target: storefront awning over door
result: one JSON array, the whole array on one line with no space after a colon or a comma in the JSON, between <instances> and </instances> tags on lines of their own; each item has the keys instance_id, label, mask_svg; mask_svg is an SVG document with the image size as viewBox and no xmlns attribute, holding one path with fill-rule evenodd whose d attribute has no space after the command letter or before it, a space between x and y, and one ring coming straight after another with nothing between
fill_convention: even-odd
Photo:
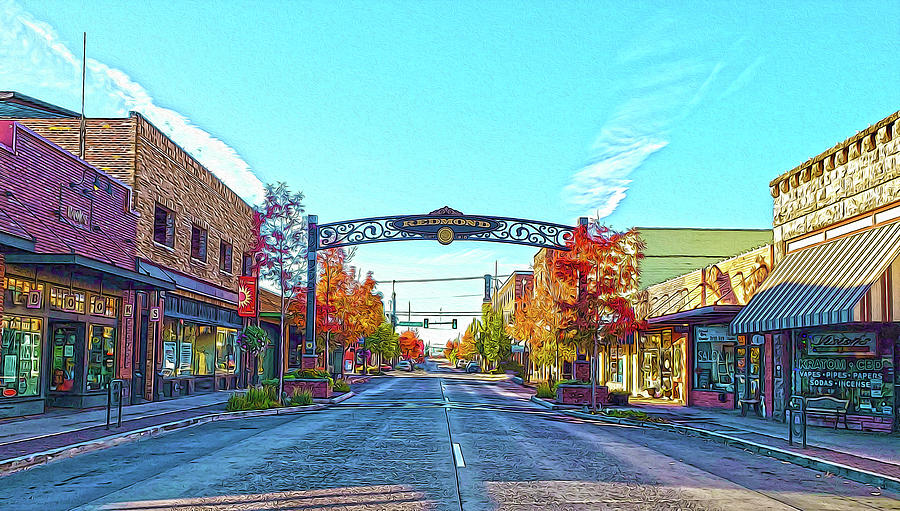
<instances>
[{"instance_id":1,"label":"storefront awning over door","mask_svg":"<svg viewBox=\"0 0 900 511\"><path fill-rule=\"evenodd\" d=\"M858 321L852 312L855 306L900 253L900 222L879 227L790 254L775 268L749 303L731 322L731 331L736 334L837 324Z\"/></svg>"}]
</instances>

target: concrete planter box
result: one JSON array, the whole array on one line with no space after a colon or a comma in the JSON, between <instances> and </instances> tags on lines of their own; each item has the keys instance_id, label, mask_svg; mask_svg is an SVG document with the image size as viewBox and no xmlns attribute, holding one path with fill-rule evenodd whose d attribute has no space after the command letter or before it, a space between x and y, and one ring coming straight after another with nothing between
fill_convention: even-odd
<instances>
[{"instance_id":1,"label":"concrete planter box","mask_svg":"<svg viewBox=\"0 0 900 511\"><path fill-rule=\"evenodd\" d=\"M284 380L284 391L288 397L293 396L295 389L308 391L311 393L313 398L320 399L330 399L332 396L332 388L327 379L297 379L293 380Z\"/></svg>"},{"instance_id":2,"label":"concrete planter box","mask_svg":"<svg viewBox=\"0 0 900 511\"><path fill-rule=\"evenodd\" d=\"M557 402L562 404L573 405L591 405L591 385L562 384L557 386ZM608 402L608 386L596 385L596 393L597 405L601 405Z\"/></svg>"}]
</instances>

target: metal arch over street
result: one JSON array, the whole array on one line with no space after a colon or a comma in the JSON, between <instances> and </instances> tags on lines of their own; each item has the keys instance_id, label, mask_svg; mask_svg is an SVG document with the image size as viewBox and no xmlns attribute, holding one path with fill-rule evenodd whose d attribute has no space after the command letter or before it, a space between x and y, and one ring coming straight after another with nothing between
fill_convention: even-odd
<instances>
[{"instance_id":1,"label":"metal arch over street","mask_svg":"<svg viewBox=\"0 0 900 511\"><path fill-rule=\"evenodd\" d=\"M427 214L379 217L350 220L319 225L316 215L308 215L307 279L307 297L315 297L317 276L316 259L317 251L348 246L391 241L436 240L445 246L456 240L482 241L533 246L565 251L569 250L566 244L573 234L575 227L545 222L516 218L470 215L465 214L446 206ZM306 324L302 364L304 368L315 367L317 358L315 351L315 336L316 299L306 299ZM579 225L587 225L587 218L579 218Z\"/></svg>"},{"instance_id":2,"label":"metal arch over street","mask_svg":"<svg viewBox=\"0 0 900 511\"><path fill-rule=\"evenodd\" d=\"M476 215L465 215L448 207L445 207L425 215L405 215L357 219L318 225L315 249L322 250L347 246L392 241L425 240L436 240L445 245L457 240L485 241L543 247L558 250L567 250L566 243L575 227L527 219Z\"/></svg>"}]
</instances>

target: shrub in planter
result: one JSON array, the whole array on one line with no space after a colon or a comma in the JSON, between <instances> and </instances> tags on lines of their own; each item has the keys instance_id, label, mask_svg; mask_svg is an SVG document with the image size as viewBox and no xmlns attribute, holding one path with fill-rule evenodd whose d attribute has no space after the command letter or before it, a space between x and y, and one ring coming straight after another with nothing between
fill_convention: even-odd
<instances>
[{"instance_id":1,"label":"shrub in planter","mask_svg":"<svg viewBox=\"0 0 900 511\"><path fill-rule=\"evenodd\" d=\"M344 380L336 380L333 385L333 391L341 393L345 393L350 391L350 385Z\"/></svg>"},{"instance_id":2,"label":"shrub in planter","mask_svg":"<svg viewBox=\"0 0 900 511\"><path fill-rule=\"evenodd\" d=\"M263 410L279 407L276 387L269 385L261 385L263 386L250 387L247 392L233 394L229 399L226 405L226 411Z\"/></svg>"},{"instance_id":3,"label":"shrub in planter","mask_svg":"<svg viewBox=\"0 0 900 511\"><path fill-rule=\"evenodd\" d=\"M287 406L306 406L314 404L312 394L308 391L298 389L294 389L293 395L289 398L285 397L284 401Z\"/></svg>"},{"instance_id":4,"label":"shrub in planter","mask_svg":"<svg viewBox=\"0 0 900 511\"><path fill-rule=\"evenodd\" d=\"M628 406L628 399L631 393L624 391L613 391L608 394L608 400L610 405L624 406Z\"/></svg>"},{"instance_id":5,"label":"shrub in planter","mask_svg":"<svg viewBox=\"0 0 900 511\"><path fill-rule=\"evenodd\" d=\"M548 383L543 382L539 383L536 389L536 397L541 398L555 398L555 392L551 388Z\"/></svg>"},{"instance_id":6,"label":"shrub in planter","mask_svg":"<svg viewBox=\"0 0 900 511\"><path fill-rule=\"evenodd\" d=\"M571 379L561 380L553 384L552 389L555 397L557 390L559 385L590 385L590 382L585 381L581 380Z\"/></svg>"}]
</instances>

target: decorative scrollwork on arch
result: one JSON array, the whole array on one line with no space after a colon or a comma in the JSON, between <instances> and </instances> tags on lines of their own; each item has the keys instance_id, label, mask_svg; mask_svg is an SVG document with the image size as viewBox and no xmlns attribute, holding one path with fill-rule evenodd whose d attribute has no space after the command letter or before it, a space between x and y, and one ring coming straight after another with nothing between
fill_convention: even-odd
<instances>
[{"instance_id":1,"label":"decorative scrollwork on arch","mask_svg":"<svg viewBox=\"0 0 900 511\"><path fill-rule=\"evenodd\" d=\"M437 240L437 229L449 227L454 230L453 240L464 240L481 241L544 247L559 250L567 250L566 243L571 237L575 227L525 219L454 214L437 214L433 212L429 215L395 216L358 219L318 225L318 249L322 250L347 246L392 241L417 240ZM466 229L467 222L480 227Z\"/></svg>"}]
</instances>

